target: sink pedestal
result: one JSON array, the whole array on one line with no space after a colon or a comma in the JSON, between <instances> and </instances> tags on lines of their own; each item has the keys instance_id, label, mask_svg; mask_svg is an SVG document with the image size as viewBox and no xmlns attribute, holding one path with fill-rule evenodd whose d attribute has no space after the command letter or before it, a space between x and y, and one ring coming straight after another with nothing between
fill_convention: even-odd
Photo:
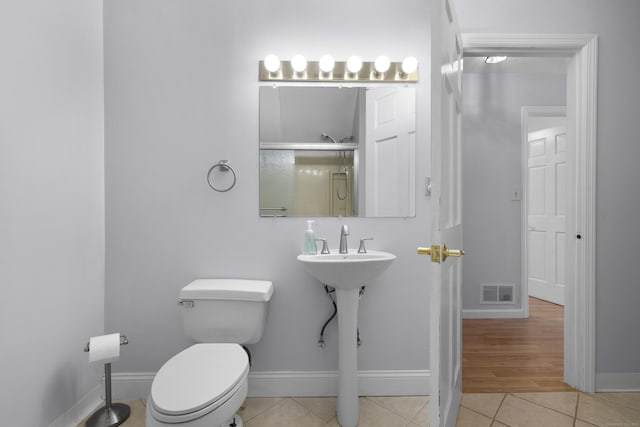
<instances>
[{"instance_id":1,"label":"sink pedestal","mask_svg":"<svg viewBox=\"0 0 640 427\"><path fill-rule=\"evenodd\" d=\"M359 293L359 288L352 289L336 289L336 300L338 312L338 361L339 365L337 407L337 416L341 427L356 427L359 419L359 411L357 367L357 328Z\"/></svg>"},{"instance_id":2,"label":"sink pedestal","mask_svg":"<svg viewBox=\"0 0 640 427\"><path fill-rule=\"evenodd\" d=\"M359 406L357 366L357 327L359 296L361 287L369 284L386 269L396 256L390 253L381 251L371 251L360 253L353 249L349 249L346 253L337 253L313 255L298 255L297 260L301 262L309 272L323 284L335 288L338 320L338 356L339 364L337 410L337 417L341 427L356 427L359 420Z\"/></svg>"}]
</instances>

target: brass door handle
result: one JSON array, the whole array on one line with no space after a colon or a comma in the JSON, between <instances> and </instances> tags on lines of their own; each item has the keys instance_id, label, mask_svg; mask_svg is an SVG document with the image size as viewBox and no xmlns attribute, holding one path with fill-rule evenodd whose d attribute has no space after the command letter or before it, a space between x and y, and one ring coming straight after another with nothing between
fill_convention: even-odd
<instances>
[{"instance_id":1,"label":"brass door handle","mask_svg":"<svg viewBox=\"0 0 640 427\"><path fill-rule=\"evenodd\" d=\"M460 257L464 255L464 251L463 250L455 249L448 249L444 243L442 250L442 262L444 262L447 257Z\"/></svg>"},{"instance_id":2,"label":"brass door handle","mask_svg":"<svg viewBox=\"0 0 640 427\"><path fill-rule=\"evenodd\" d=\"M417 250L417 254L422 255L429 255L429 257L432 253L432 247L418 247Z\"/></svg>"},{"instance_id":3,"label":"brass door handle","mask_svg":"<svg viewBox=\"0 0 640 427\"><path fill-rule=\"evenodd\" d=\"M447 248L446 244L443 244L442 248L438 245L433 245L430 247L418 247L416 252L420 255L426 255L431 256L432 262L437 263L444 262L447 257L460 257L464 255L464 250L452 249Z\"/></svg>"},{"instance_id":4,"label":"brass door handle","mask_svg":"<svg viewBox=\"0 0 640 427\"><path fill-rule=\"evenodd\" d=\"M435 263L440 263L440 246L438 245L433 245L430 247L418 247L416 252L420 255L426 255L431 257L431 261Z\"/></svg>"}]
</instances>

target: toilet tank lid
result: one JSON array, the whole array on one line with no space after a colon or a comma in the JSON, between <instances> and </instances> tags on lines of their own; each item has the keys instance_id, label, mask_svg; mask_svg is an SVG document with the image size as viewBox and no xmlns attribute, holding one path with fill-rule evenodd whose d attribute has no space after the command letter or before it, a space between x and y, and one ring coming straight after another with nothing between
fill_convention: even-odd
<instances>
[{"instance_id":1,"label":"toilet tank lid","mask_svg":"<svg viewBox=\"0 0 640 427\"><path fill-rule=\"evenodd\" d=\"M273 293L273 285L271 281L239 279L196 279L183 288L180 293L179 298L182 299L232 300L251 301L269 301Z\"/></svg>"}]
</instances>

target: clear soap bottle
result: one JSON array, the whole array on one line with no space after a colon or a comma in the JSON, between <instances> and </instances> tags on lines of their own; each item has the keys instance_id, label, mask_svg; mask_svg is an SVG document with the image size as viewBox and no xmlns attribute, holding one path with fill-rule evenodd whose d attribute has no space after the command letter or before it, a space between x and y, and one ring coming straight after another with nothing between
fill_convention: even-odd
<instances>
[{"instance_id":1,"label":"clear soap bottle","mask_svg":"<svg viewBox=\"0 0 640 427\"><path fill-rule=\"evenodd\" d=\"M313 220L307 220L307 230L305 231L303 247L303 254L308 255L313 255L317 254L317 247L315 238L315 234L312 228L312 226L315 221Z\"/></svg>"}]
</instances>

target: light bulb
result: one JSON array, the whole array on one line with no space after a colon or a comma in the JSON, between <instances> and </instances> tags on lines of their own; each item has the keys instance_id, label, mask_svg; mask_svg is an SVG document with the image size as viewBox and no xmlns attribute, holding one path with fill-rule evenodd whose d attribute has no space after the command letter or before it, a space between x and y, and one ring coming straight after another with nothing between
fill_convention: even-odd
<instances>
[{"instance_id":1,"label":"light bulb","mask_svg":"<svg viewBox=\"0 0 640 427\"><path fill-rule=\"evenodd\" d=\"M294 56L291 60L291 65L294 71L299 73L303 72L306 68L307 66L307 62L306 58L302 55L299 54Z\"/></svg>"},{"instance_id":2,"label":"light bulb","mask_svg":"<svg viewBox=\"0 0 640 427\"><path fill-rule=\"evenodd\" d=\"M506 60L507 58L507 56L490 56L485 59L485 62L489 64L493 64L501 62Z\"/></svg>"},{"instance_id":3,"label":"light bulb","mask_svg":"<svg viewBox=\"0 0 640 427\"><path fill-rule=\"evenodd\" d=\"M327 73L331 72L334 68L335 64L335 61L333 57L329 55L325 55L320 58L319 62L319 66L321 71Z\"/></svg>"},{"instance_id":4,"label":"light bulb","mask_svg":"<svg viewBox=\"0 0 640 427\"><path fill-rule=\"evenodd\" d=\"M358 73L362 68L363 63L362 62L361 58L357 56L352 56L348 58L347 63L347 70L352 73Z\"/></svg>"},{"instance_id":5,"label":"light bulb","mask_svg":"<svg viewBox=\"0 0 640 427\"><path fill-rule=\"evenodd\" d=\"M280 66L280 61L278 57L272 54L271 54L264 58L264 65L267 70L271 73L274 73L279 70Z\"/></svg>"},{"instance_id":6,"label":"light bulb","mask_svg":"<svg viewBox=\"0 0 640 427\"><path fill-rule=\"evenodd\" d=\"M386 56L378 56L380 57L376 58L374 66L375 66L375 70L380 73L385 73L390 67L390 59Z\"/></svg>"},{"instance_id":7,"label":"light bulb","mask_svg":"<svg viewBox=\"0 0 640 427\"><path fill-rule=\"evenodd\" d=\"M415 57L411 56L404 59L401 66L403 73L408 74L410 74L416 71L418 65L417 60Z\"/></svg>"}]
</instances>

